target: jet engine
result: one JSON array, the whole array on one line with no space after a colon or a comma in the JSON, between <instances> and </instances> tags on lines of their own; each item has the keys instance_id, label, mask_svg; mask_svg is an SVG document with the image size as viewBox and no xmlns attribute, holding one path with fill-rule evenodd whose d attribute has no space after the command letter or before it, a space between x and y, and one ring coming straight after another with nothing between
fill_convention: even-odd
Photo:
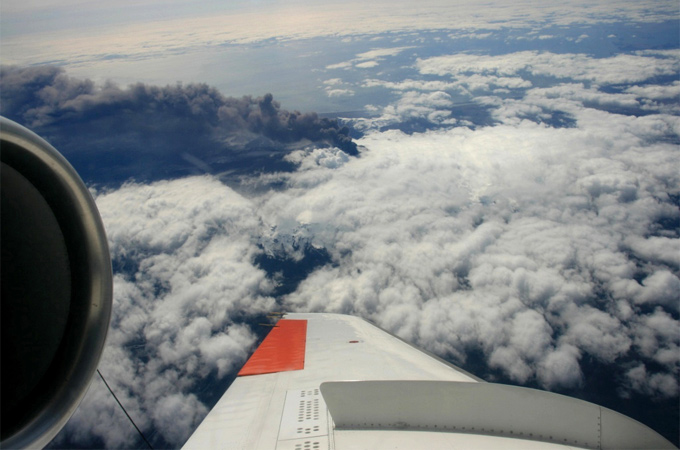
<instances>
[{"instance_id":1,"label":"jet engine","mask_svg":"<svg viewBox=\"0 0 680 450\"><path fill-rule=\"evenodd\" d=\"M62 155L44 140L25 128L5 118L0 118L0 167L1 329L1 383L0 448L44 447L66 423L86 393L103 351L112 309L112 271L105 231L93 198L73 168Z\"/></svg>"}]
</instances>

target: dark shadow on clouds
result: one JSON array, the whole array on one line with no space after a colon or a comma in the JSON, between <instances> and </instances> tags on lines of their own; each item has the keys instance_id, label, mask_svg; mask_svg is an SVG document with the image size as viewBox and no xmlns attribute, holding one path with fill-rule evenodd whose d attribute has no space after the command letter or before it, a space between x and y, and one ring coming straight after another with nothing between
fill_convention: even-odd
<instances>
[{"instance_id":1,"label":"dark shadow on clouds","mask_svg":"<svg viewBox=\"0 0 680 450\"><path fill-rule=\"evenodd\" d=\"M67 76L62 69L51 66L22 67L4 66L0 69L0 114L28 127L46 139L63 153L87 183L114 188L129 180L146 182L204 173L235 175L291 170L295 167L282 158L292 150L305 146L337 147L352 155L358 155L357 147L349 136L349 130L340 126L336 120L320 117L315 113L292 112L282 109L272 96L232 98L205 84L194 84L159 87L139 83L123 88L111 83L100 84Z\"/></svg>"}]
</instances>

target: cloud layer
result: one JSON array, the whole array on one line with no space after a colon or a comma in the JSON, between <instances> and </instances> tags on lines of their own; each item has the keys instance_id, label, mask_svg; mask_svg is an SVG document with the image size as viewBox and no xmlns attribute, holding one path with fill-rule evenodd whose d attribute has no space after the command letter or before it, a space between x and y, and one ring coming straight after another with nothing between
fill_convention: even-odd
<instances>
[{"instance_id":1,"label":"cloud layer","mask_svg":"<svg viewBox=\"0 0 680 450\"><path fill-rule=\"evenodd\" d=\"M465 365L467 355L482 355L488 370L516 382L569 392L587 387L587 372L594 363L605 367L620 396L643 395L658 399L677 399L680 358L680 267L678 257L680 158L677 152L680 128L672 75L678 71L677 50L605 58L532 52L502 56L452 56L420 61L421 73L443 78L381 83L399 94L395 102L379 110L380 117L354 121L367 135L357 143L366 149L358 159L328 168L313 152L300 161L300 170L288 176L288 190L274 193L262 204L263 220L274 228L277 243L292 238L329 251L333 262L310 275L284 301L299 311L331 311L362 315L409 340ZM485 106L495 125L486 127L457 118L452 94L478 77L495 77L471 103ZM418 119L437 126L435 130L408 134L385 127ZM499 77L514 77L514 95L495 90ZM553 82L534 88L534 76L555 77Z\"/></svg>"},{"instance_id":2,"label":"cloud layer","mask_svg":"<svg viewBox=\"0 0 680 450\"><path fill-rule=\"evenodd\" d=\"M604 131L585 122L581 128L557 130L526 121L512 126L499 126L473 131L464 128L407 136L397 131L370 135L359 142L369 150L340 169L319 168L290 177L293 189L272 195L264 209L267 222L294 224L304 217L305 229L295 228L288 233L307 233L313 245L331 250L335 264L310 275L286 301L300 310L333 311L366 316L408 340L463 362L470 350L483 350L491 367L499 368L521 384L534 377L545 388L576 386L582 382L578 360L587 355L608 363L633 354L663 365L669 383L677 372L677 303L678 267L670 253L677 244L676 230L663 228L662 222L678 223L678 211L667 195L677 196L678 172L665 169L680 165L674 145L646 144L630 127L606 140ZM647 327L647 321L664 318L671 321L662 329ZM671 382L658 395L677 395L677 382ZM648 351L638 346L644 335L655 341ZM670 246L665 256L655 253L662 241ZM664 118L655 118L660 129L667 127ZM615 117L608 120L605 129L616 125Z\"/></svg>"},{"instance_id":3,"label":"cloud layer","mask_svg":"<svg viewBox=\"0 0 680 450\"><path fill-rule=\"evenodd\" d=\"M248 324L257 316L279 307L271 295L277 283L253 262L262 251L293 260L304 246L327 249L333 262L316 270L281 302L293 310L342 312L366 317L404 338L462 365L467 355L482 352L487 367L520 384L536 384L549 389L578 389L584 382L583 359L593 358L607 365L620 364L620 395L641 394L662 399L678 396L678 291L677 230L662 224L678 222L678 210L667 195L677 196L678 172L658 169L680 163L672 145L657 147L636 137L630 128L616 139L594 141L593 136L602 132L590 126L561 130L525 121L517 125L502 125L475 130L460 128L409 135L396 131L370 134L359 142L367 148L357 160L336 149L301 150L289 157L300 169L284 176L288 188L248 200L210 176L195 177L147 185L133 184L97 196L116 265L114 322L101 368L143 430L156 430L169 445L180 445L208 410L194 393L206 377L221 379L235 373L256 338ZM126 447L135 436L102 386L95 387L68 427L65 435L76 441L83 431L100 438L107 447Z\"/></svg>"},{"instance_id":4,"label":"cloud layer","mask_svg":"<svg viewBox=\"0 0 680 450\"><path fill-rule=\"evenodd\" d=\"M346 36L390 32L453 29L468 33L480 29L487 31L505 28L540 28L546 23L563 26L599 23L603 21L652 22L677 18L677 5L672 1L592 1L577 0L547 5L539 0L525 0L513 3L512 8L502 2L490 2L480 8L478 2L467 0L454 3L440 0L425 0L415 5L409 1L323 3L307 1L295 2L269 2L266 9L257 4L241 9L231 10L223 5L202 5L206 12L179 0L171 11L189 11L176 17L170 16L158 21L159 7L152 1L126 7L132 12L136 8L146 20L122 20L100 5L78 5L78 22L68 20L75 11L75 6L67 3L61 8L41 3L26 5L10 4L2 19L8 30L1 41L5 63L22 64L66 63L76 67L96 65L101 67L112 61L136 61L177 55L226 44L312 38L322 36ZM51 26L37 29L32 21L38 14ZM69 32L75 27L79 28L77 36Z\"/></svg>"},{"instance_id":5,"label":"cloud layer","mask_svg":"<svg viewBox=\"0 0 680 450\"><path fill-rule=\"evenodd\" d=\"M640 397L677 404L680 360L680 225L680 121L675 101L677 80L664 76L678 70L678 51L652 51L599 59L585 55L524 52L504 56L459 54L420 60L415 68L420 78L398 82L371 79L394 93L393 101L376 109L380 117L354 121L364 132L360 157L353 158L324 139L287 146L282 160L295 171L251 175L238 193L210 175L144 184L132 183L97 193L97 200L109 237L115 268L115 315L102 369L145 430L155 430L163 445L180 446L207 410L199 380L229 380L257 338L253 320L276 306L301 311L333 311L359 315L458 364L480 368L482 376L572 393L594 388L587 372L596 364L621 398ZM61 439L96 436L107 446L130 446L131 430L100 386L94 387ZM266 271L255 262L263 253L282 262L300 261L311 248L326 252L331 262L315 268L291 293L273 298L284 272ZM103 99L83 82L50 82L49 98L58 98L57 119L66 121L69 100ZM145 88L146 98L172 126L172 112L216 97L191 94L187 100L158 103L155 99L188 92L185 88ZM469 95L469 107L485 108L489 123L476 123L458 116L454 96ZM436 124L436 128L410 134L384 126L413 120ZM261 118L273 107L280 124L282 115L269 97L247 101ZM37 111L31 117L47 130L55 116ZM229 111L238 125L249 117ZM126 99L133 90L109 89ZM271 131L256 123L261 138ZM344 86L340 79L326 86ZM78 85L86 94L72 93ZM250 189L262 185L278 189Z\"/></svg>"}]
</instances>

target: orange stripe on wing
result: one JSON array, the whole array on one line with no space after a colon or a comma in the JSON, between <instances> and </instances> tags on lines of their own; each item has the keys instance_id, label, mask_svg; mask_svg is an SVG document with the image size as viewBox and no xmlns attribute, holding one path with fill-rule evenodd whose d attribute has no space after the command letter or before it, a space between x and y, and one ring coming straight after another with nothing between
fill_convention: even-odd
<instances>
[{"instance_id":1,"label":"orange stripe on wing","mask_svg":"<svg viewBox=\"0 0 680 450\"><path fill-rule=\"evenodd\" d=\"M238 374L240 376L253 375L296 370L302 370L304 366L306 342L307 320L293 320L281 319L263 341Z\"/></svg>"}]
</instances>

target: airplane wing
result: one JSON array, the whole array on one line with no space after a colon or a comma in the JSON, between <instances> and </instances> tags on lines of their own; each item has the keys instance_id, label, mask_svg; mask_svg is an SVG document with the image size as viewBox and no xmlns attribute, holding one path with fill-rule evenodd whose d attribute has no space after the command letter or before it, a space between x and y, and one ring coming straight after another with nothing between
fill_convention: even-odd
<instances>
[{"instance_id":1,"label":"airplane wing","mask_svg":"<svg viewBox=\"0 0 680 450\"><path fill-rule=\"evenodd\" d=\"M242 369L238 377L186 443L184 449L273 449L282 450L458 448L554 449L575 448L598 449L648 448L675 448L672 444L649 428L625 416L594 404L548 392L486 382L397 338L360 318L334 314L287 314L276 325Z\"/></svg>"}]
</instances>

